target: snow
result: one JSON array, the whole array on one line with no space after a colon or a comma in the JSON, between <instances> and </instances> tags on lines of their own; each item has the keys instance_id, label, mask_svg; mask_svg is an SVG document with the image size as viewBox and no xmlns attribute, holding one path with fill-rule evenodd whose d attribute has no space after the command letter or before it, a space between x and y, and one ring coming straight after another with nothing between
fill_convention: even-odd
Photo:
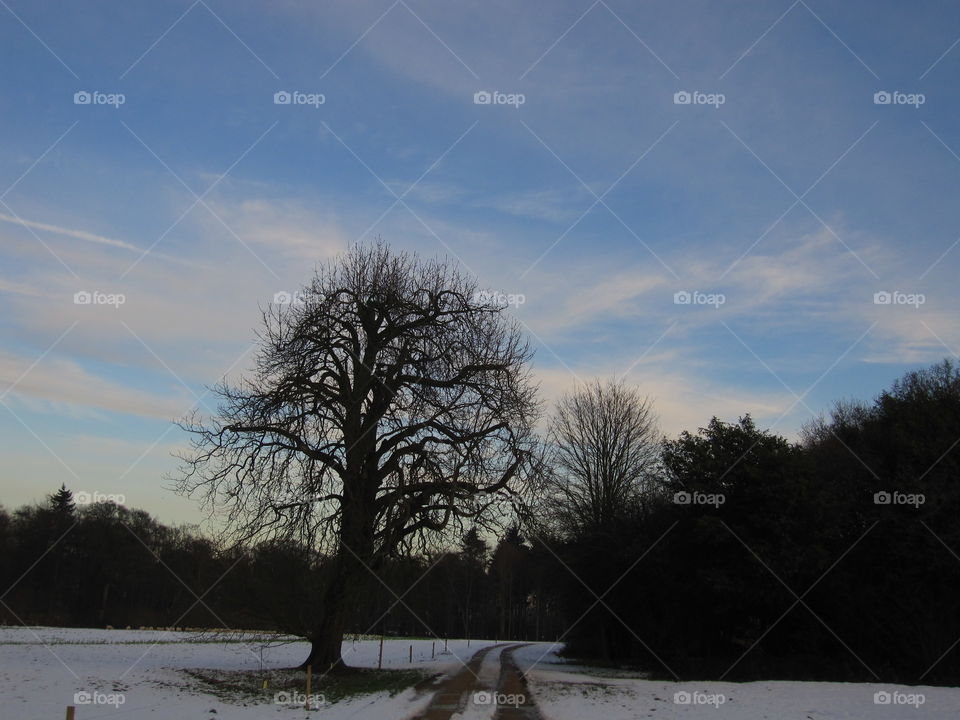
<instances>
[{"instance_id":1,"label":"snow","mask_svg":"<svg viewBox=\"0 0 960 720\"><path fill-rule=\"evenodd\" d=\"M192 633L162 631L0 627L0 720L47 720L64 717L66 705L77 705L76 720L95 720L99 718L170 720L204 719L245 720L321 717L325 720L400 720L420 712L430 700L430 691L418 692L411 688L391 697L384 692L324 706L319 713L307 713L302 706L277 705L271 702L243 705L240 699L228 702L201 690L182 671L186 669L259 670L261 644L200 639ZM417 669L427 673L454 674L478 650L494 641L449 640L448 653L443 654L443 641L390 638L384 642L384 669ZM307 643L297 642L262 649L264 669L286 668L299 664L307 656ZM376 668L379 651L378 638L344 642L344 659L353 666ZM89 693L99 704L76 704L75 693ZM436 657L431 661L431 642L436 642ZM408 660L411 644L413 648L413 663Z\"/></svg>"},{"instance_id":2,"label":"snow","mask_svg":"<svg viewBox=\"0 0 960 720\"><path fill-rule=\"evenodd\" d=\"M327 720L404 720L425 709L432 691L409 689L397 694L378 693L323 706L319 712L309 714L303 707L224 699L198 687L183 671L189 669L228 670L259 670L261 646L255 643L226 642L218 638L201 638L188 632L0 627L0 720L49 720L63 717L66 705L75 705L75 693L94 693L100 704L77 704L76 720L97 720L101 718L167 720L234 720L316 718ZM879 684L781 682L723 683L680 683L645 679L631 674L569 663L556 655L559 646L539 642L514 651L517 664L525 674L544 720L636 720L642 718L709 718L713 720L828 720L876 718L930 720L960 717L960 688ZM394 669L416 668L428 674L456 674L476 651L494 642L450 640L448 654L443 654L443 641L435 641L436 656L431 660L431 641L390 638L384 642L384 668ZM303 641L263 648L263 666L267 670L294 666L303 660L308 648ZM371 638L344 642L344 657L352 666L376 668L379 640ZM494 688L499 676L499 648L488 653L479 671L481 687ZM491 720L495 707L468 702L456 720ZM877 692L880 700L891 699L889 705L874 702ZM412 644L413 663L407 658Z\"/></svg>"},{"instance_id":3,"label":"snow","mask_svg":"<svg viewBox=\"0 0 960 720\"><path fill-rule=\"evenodd\" d=\"M647 680L604 669L583 667L566 662L555 654L559 646L538 644L516 650L515 659L527 678L531 692L544 718L551 720L582 720L587 717L607 720L636 720L642 718L707 718L714 720L827 720L874 718L896 720L956 720L960 715L960 688L844 683L771 681L742 683L715 682L688 683ZM886 693L877 699L890 699L890 704L876 704L875 693Z\"/></svg>"}]
</instances>

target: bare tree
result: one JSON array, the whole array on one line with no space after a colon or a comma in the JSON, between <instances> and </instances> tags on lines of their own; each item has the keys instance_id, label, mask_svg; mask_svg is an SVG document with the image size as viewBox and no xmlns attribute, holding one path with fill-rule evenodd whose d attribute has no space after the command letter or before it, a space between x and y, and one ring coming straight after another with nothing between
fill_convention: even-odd
<instances>
[{"instance_id":1,"label":"bare tree","mask_svg":"<svg viewBox=\"0 0 960 720\"><path fill-rule=\"evenodd\" d=\"M659 460L661 440L656 417L649 400L621 382L602 383L595 380L558 400L549 431L549 447L543 497L546 519L554 525L554 529L567 533L583 529L597 529L618 516L651 489Z\"/></svg>"},{"instance_id":2,"label":"bare tree","mask_svg":"<svg viewBox=\"0 0 960 720\"><path fill-rule=\"evenodd\" d=\"M233 542L270 538L294 540L319 550L325 560L316 602L305 608L295 626L282 628L310 639L313 648L304 664L326 669L342 667L341 646L352 599L382 558L417 547L427 548L446 532L462 532L465 524L487 526L509 515L510 505L521 498L535 446L533 427L540 411L527 366L532 353L517 324L504 314L506 307L489 303L473 281L443 261L425 260L378 245L352 248L340 258L318 269L308 287L289 304L272 306L264 312L253 376L236 385L219 384L219 416L205 422L195 417L184 426L194 434L193 450L186 458L179 486L184 493L199 493L215 512L222 511Z\"/></svg>"}]
</instances>

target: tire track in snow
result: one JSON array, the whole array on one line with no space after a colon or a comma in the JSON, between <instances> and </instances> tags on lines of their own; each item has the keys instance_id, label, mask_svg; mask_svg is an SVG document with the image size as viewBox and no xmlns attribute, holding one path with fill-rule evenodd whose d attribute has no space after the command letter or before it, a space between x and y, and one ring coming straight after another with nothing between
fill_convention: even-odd
<instances>
[{"instance_id":1,"label":"tire track in snow","mask_svg":"<svg viewBox=\"0 0 960 720\"><path fill-rule=\"evenodd\" d=\"M416 716L415 720L449 720L454 713L461 711L465 703L465 694L478 689L478 679L481 666L485 657L492 649L505 647L503 643L481 649L471 657L464 668L451 677L443 681L434 693L433 697L424 712Z\"/></svg>"},{"instance_id":2,"label":"tire track in snow","mask_svg":"<svg viewBox=\"0 0 960 720\"><path fill-rule=\"evenodd\" d=\"M500 657L501 671L497 689L498 694L518 698L522 698L522 702L515 704L498 704L494 716L494 720L543 720L534 700L525 677L517 665L513 653L528 644L507 646L501 653Z\"/></svg>"}]
</instances>

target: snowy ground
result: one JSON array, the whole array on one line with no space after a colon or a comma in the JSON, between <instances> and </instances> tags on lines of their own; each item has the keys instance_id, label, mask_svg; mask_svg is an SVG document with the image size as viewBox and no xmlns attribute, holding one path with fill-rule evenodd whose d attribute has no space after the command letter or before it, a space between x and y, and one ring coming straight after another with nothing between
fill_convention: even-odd
<instances>
[{"instance_id":1,"label":"snowy ground","mask_svg":"<svg viewBox=\"0 0 960 720\"><path fill-rule=\"evenodd\" d=\"M49 720L63 718L66 705L77 705L76 720L96 720L101 718L167 720L237 720L303 718L330 720L400 720L417 712L428 704L431 694L410 689L393 696L379 693L322 707L318 713L308 713L300 707L269 702L244 705L240 701L228 702L198 689L197 684L183 673L183 669L258 670L260 666L260 645L246 643L198 642L193 634L157 631L0 627L0 719ZM431 640L388 639L384 645L384 669L417 669L429 674L456 672L472 654L492 641L450 640L447 654L443 654L443 641L436 642L436 658L431 660ZM303 642L263 649L263 662L265 669L293 667L305 658L308 647ZM376 668L380 643L374 639L344 642L344 657L350 665ZM76 704L76 693L86 693L79 700L92 699L91 704ZM413 645L413 663L409 662L409 646Z\"/></svg>"},{"instance_id":2,"label":"snowy ground","mask_svg":"<svg viewBox=\"0 0 960 720\"><path fill-rule=\"evenodd\" d=\"M307 713L301 705L223 699L202 688L183 671L190 669L258 671L262 665L259 644L198 640L193 634L156 631L0 627L0 720L49 720L63 718L66 705L77 705L77 720L144 718L152 720L238 720L304 718L331 720L403 720L420 712L430 702L431 690L410 688L394 695L382 692L324 705L318 712ZM677 683L645 680L620 673L573 665L556 657L550 644L533 644L514 653L518 665L526 673L531 692L545 720L634 720L640 718L709 718L713 720L823 720L877 718L922 720L960 718L960 689L862 684L778 682L732 683ZM387 639L384 646L385 669L416 669L428 674L452 674L489 641L450 641L447 656L440 641L432 660L430 640ZM268 670L294 666L305 658L307 647L302 643L263 648L263 666ZM376 667L379 644L375 639L344 643L346 661L357 667ZM493 687L499 675L499 647L486 656L479 673L482 684ZM489 720L494 708L468 704L457 720ZM81 699L92 698L94 703L76 703L76 693ZM413 663L407 658L412 644Z\"/></svg>"},{"instance_id":3,"label":"snowy ground","mask_svg":"<svg viewBox=\"0 0 960 720\"><path fill-rule=\"evenodd\" d=\"M905 686L874 684L785 682L719 683L678 683L609 676L624 674L606 670L586 668L567 664L552 652L555 646L534 645L518 650L515 655L518 666L524 671L542 715L550 720L582 720L587 717L608 720L633 720L643 718L708 718L712 720L835 720L839 719L942 720L960 718L960 689L923 686Z\"/></svg>"}]
</instances>

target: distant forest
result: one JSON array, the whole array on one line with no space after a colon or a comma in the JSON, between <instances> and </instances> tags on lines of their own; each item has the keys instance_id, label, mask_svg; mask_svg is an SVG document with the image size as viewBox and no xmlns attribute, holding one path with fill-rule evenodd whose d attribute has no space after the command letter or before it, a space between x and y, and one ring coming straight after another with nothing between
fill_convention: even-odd
<instances>
[{"instance_id":1,"label":"distant forest","mask_svg":"<svg viewBox=\"0 0 960 720\"><path fill-rule=\"evenodd\" d=\"M846 400L804 428L798 443L758 428L748 415L731 424L714 418L702 429L657 442L643 478L628 488L595 487L590 476L555 472L556 464L575 467L596 437L577 440L570 427L554 426L553 444L567 447L547 456L538 492L501 537L470 527L446 549L391 558L370 571L369 582L350 611L349 633L564 641L567 656L642 668L661 678L746 680L764 678L960 684L960 370L946 362L907 374L869 403ZM42 504L0 511L0 586L4 587L0 617L7 624L134 627L221 627L294 631L324 582L325 558L312 548L276 541L222 547L193 528L164 526L146 512L104 502L78 507L70 490L63 486ZM575 414L611 391L598 385L568 399L567 410ZM621 428L596 426L599 436ZM635 401L621 386L617 399Z\"/></svg>"}]
</instances>

